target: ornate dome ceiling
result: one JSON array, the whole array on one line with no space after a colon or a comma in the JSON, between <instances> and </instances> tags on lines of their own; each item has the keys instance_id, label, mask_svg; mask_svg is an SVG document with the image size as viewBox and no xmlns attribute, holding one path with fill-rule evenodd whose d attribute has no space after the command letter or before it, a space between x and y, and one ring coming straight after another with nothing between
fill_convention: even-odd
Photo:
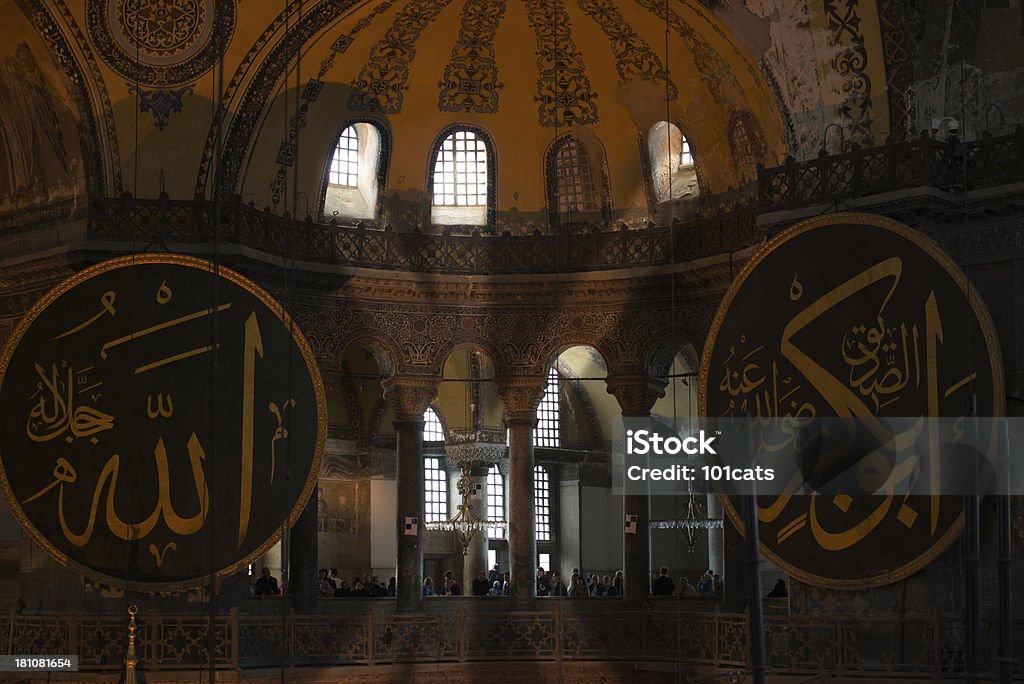
<instances>
[{"instance_id":1,"label":"ornate dome ceiling","mask_svg":"<svg viewBox=\"0 0 1024 684\"><path fill-rule=\"evenodd\" d=\"M487 131L494 143L497 159L497 207L506 227L516 230L540 224L545 201L544 154L556 137L571 130L604 152L613 209L641 208L645 216L650 191L646 192L640 140L658 122L670 118L683 130L694 151L704 192L718 193L743 184L728 138L729 117L748 111L757 123L764 163L779 162L785 149L781 119L766 80L736 38L707 10L689 3L664 4L653 0L580 0L552 2L545 0L419 0L415 2L387 0L363 5L324 29L303 53L298 98L293 77L287 93L280 88L237 172L238 190L261 206L281 199L272 190L291 178L291 164L298 164L300 188L315 199L332 143L344 122L363 118L378 121L391 133L392 151L387 183L391 214L415 210L422 202L432 148L439 133L451 124L473 124ZM301 131L298 148L293 147L296 129Z\"/></svg>"},{"instance_id":2,"label":"ornate dome ceiling","mask_svg":"<svg viewBox=\"0 0 1024 684\"><path fill-rule=\"evenodd\" d=\"M378 122L387 133L391 152L384 184L385 219L401 225L424 202L431 148L440 132L452 124L470 124L486 132L495 144L499 224L527 231L543 221L545 157L557 136L572 131L604 165L614 218L642 218L653 205L642 136L667 117L682 129L694 150L702 194L715 197L752 179L753 162L779 163L787 151L800 158L815 156L830 128L846 143L879 145L893 126L911 132L919 113L906 98L888 98L911 85L909 11L899 0L810 4L793 0L694 1L673 0L283 0L277 3L230 0L19 0L0 0L5 23L0 28L0 64L36 63L39 74L27 79L5 78L6 100L17 104L3 124L0 150L19 163L0 177L0 212L64 198L79 207L83 194L113 196L128 190L139 197L210 198L219 173L226 192L281 211L316 214L328 152L343 123L358 117ZM730 123L741 120L756 141L738 145ZM225 112L222 129L216 115L221 104Z\"/></svg>"}]
</instances>

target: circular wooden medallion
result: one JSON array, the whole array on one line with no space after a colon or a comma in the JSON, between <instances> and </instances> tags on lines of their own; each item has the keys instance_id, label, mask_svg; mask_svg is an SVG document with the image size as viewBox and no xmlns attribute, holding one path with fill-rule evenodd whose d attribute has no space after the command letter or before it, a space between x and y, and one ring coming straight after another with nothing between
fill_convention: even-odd
<instances>
[{"instance_id":1,"label":"circular wooden medallion","mask_svg":"<svg viewBox=\"0 0 1024 684\"><path fill-rule=\"evenodd\" d=\"M0 358L0 485L14 514L34 539L54 557L86 574L141 590L165 590L194 585L211 574L230 574L267 551L302 510L318 478L326 433L326 402L321 379L308 343L275 299L238 273L187 256L147 254L110 260L75 274L41 299L21 321Z\"/></svg>"},{"instance_id":2,"label":"circular wooden medallion","mask_svg":"<svg viewBox=\"0 0 1024 684\"><path fill-rule=\"evenodd\" d=\"M746 452L753 452L756 464L775 468L782 485L758 497L759 538L764 556L802 581L831 587L864 588L896 581L927 565L955 539L963 526L963 498L915 490L916 475L939 463L932 458L939 441L956 442L955 435L924 434L914 462L886 460L878 452L854 453L856 468L869 456L874 460L863 469L864 480L899 485L908 496L820 494L807 475L817 464L772 458L780 434L792 440L796 426L813 418L841 417L867 425L886 417L958 418L969 415L969 398L973 396L978 416L1001 416L1004 408L1000 351L987 311L963 272L928 238L894 221L872 215L840 213L804 221L781 233L751 259L728 291L716 314L700 365L700 414L724 426L738 426ZM738 486L720 486L728 516L740 527ZM956 419L943 422L956 430ZM982 436L991 445L995 435Z\"/></svg>"}]
</instances>

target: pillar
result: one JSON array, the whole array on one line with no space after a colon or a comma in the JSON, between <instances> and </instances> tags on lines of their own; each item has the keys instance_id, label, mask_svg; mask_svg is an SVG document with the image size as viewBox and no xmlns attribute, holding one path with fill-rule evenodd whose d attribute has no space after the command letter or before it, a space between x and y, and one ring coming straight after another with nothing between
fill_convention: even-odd
<instances>
[{"instance_id":1,"label":"pillar","mask_svg":"<svg viewBox=\"0 0 1024 684\"><path fill-rule=\"evenodd\" d=\"M624 495L623 510L624 514L619 523L625 528L625 515L636 515L636 533L624 534L623 547L624 597L628 602L638 603L646 599L650 592L651 582L650 507L649 495ZM649 417L653 405L664 393L667 382L644 374L607 377L607 391L615 397L619 404L623 418L634 418Z\"/></svg>"},{"instance_id":2,"label":"pillar","mask_svg":"<svg viewBox=\"0 0 1024 684\"><path fill-rule=\"evenodd\" d=\"M536 595L536 540L534 506L534 463L533 434L536 423L536 411L544 392L545 380L540 377L495 377L496 388L504 406L506 425L509 431L508 520L509 524L508 533L512 597L519 602L530 602Z\"/></svg>"},{"instance_id":3,"label":"pillar","mask_svg":"<svg viewBox=\"0 0 1024 684\"><path fill-rule=\"evenodd\" d=\"M712 571L720 575L725 582L724 548L724 527L722 528L715 528L707 530L708 535L709 567ZM724 519L725 515L722 504L717 494L710 491L707 495L707 518L712 519Z\"/></svg>"},{"instance_id":4,"label":"pillar","mask_svg":"<svg viewBox=\"0 0 1024 684\"><path fill-rule=\"evenodd\" d=\"M723 609L743 611L747 607L748 593L747 577L739 569L743 567L746 554L744 537L729 517L725 515L723 530L723 563L725 567L737 570L729 575L722 574L724 584Z\"/></svg>"},{"instance_id":5,"label":"pillar","mask_svg":"<svg viewBox=\"0 0 1024 684\"><path fill-rule=\"evenodd\" d=\"M424 523L423 414L437 393L437 381L432 378L392 378L384 382L384 394L395 415L394 426L397 438L397 484L396 488L397 512L396 524L397 552L396 609L400 611L417 611L422 609L422 579ZM411 527L406 526L409 518L415 521Z\"/></svg>"},{"instance_id":6,"label":"pillar","mask_svg":"<svg viewBox=\"0 0 1024 684\"><path fill-rule=\"evenodd\" d=\"M481 570L487 571L488 532L485 528L474 534L465 550L463 558L463 590L466 595L470 595L472 590L472 584ZM473 513L479 520L486 520L487 516L486 503L486 483L489 464L480 462L475 462L468 467L464 474L468 474L473 493L470 498Z\"/></svg>"}]
</instances>

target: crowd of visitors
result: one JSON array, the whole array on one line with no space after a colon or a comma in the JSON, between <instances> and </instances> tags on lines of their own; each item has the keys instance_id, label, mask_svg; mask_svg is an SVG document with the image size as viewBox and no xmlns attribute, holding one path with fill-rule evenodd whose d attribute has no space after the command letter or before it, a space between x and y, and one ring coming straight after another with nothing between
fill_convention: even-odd
<instances>
[{"instance_id":1,"label":"crowd of visitors","mask_svg":"<svg viewBox=\"0 0 1024 684\"><path fill-rule=\"evenodd\" d=\"M542 567L538 567L536 573L536 593L538 597L614 597L623 595L624 585L623 573L619 571L612 576L592 574L586 580L579 570L574 568L568 583L563 581L559 571L548 571ZM510 571L502 572L496 563L489 572L480 571L476 578L472 580L471 589L473 596L509 596L511 589ZM433 579L428 577L423 580L423 596L445 596L462 595L462 591L452 572L448 570L445 574L442 588L435 587Z\"/></svg>"},{"instance_id":2,"label":"crowd of visitors","mask_svg":"<svg viewBox=\"0 0 1024 684\"><path fill-rule=\"evenodd\" d=\"M377 576L364 575L354 577L351 584L346 580L339 578L337 568L319 569L318 586L318 593L320 597L394 597L396 593L396 577L391 577L387 585L383 584Z\"/></svg>"},{"instance_id":3,"label":"crowd of visitors","mask_svg":"<svg viewBox=\"0 0 1024 684\"><path fill-rule=\"evenodd\" d=\"M669 575L669 569L664 566L660 568L659 576L655 578L652 584L652 594L658 596L721 596L724 588L722 579L719 574L715 573L710 569L703 573L695 585L691 585L687 577L680 577L678 586Z\"/></svg>"},{"instance_id":4,"label":"crowd of visitors","mask_svg":"<svg viewBox=\"0 0 1024 684\"><path fill-rule=\"evenodd\" d=\"M624 595L624 577L621 570L612 575L591 573L585 577L578 568L573 568L568 582L562 581L559 571L549 571L539 566L536 571L536 596L541 597L619 597ZM392 576L386 585L376 576L365 575L354 577L351 582L340 578L336 568L318 570L318 593L319 597L396 597L396 578ZM662 567L653 582L651 593L656 596L720 596L724 590L721 576L708 569L693 585L685 576L680 578L678 584L671 578L667 567ZM510 571L501 572L497 563L488 572L481 570L471 582L470 591L473 596L509 596L511 591ZM423 596L461 596L464 592L453 571L446 571L438 586L431 577L424 578L422 585ZM250 583L250 593L257 595L280 595L283 590L268 568L264 567L261 576ZM786 596L785 583L781 589L777 585L769 596Z\"/></svg>"}]
</instances>

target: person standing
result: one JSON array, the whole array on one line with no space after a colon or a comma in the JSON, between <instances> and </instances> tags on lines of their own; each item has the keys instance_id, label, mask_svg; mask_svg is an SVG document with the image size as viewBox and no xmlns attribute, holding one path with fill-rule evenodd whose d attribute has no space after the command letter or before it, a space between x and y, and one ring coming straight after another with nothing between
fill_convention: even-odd
<instances>
[{"instance_id":1,"label":"person standing","mask_svg":"<svg viewBox=\"0 0 1024 684\"><path fill-rule=\"evenodd\" d=\"M472 594L475 596L486 596L491 586L492 582L489 582L486 574L482 569L478 574L477 578L474 579L472 583Z\"/></svg>"},{"instance_id":2,"label":"person standing","mask_svg":"<svg viewBox=\"0 0 1024 684\"><path fill-rule=\"evenodd\" d=\"M537 588L537 596L540 597L548 596L550 592L550 582L543 567L538 567L537 570L536 582Z\"/></svg>"},{"instance_id":3,"label":"person standing","mask_svg":"<svg viewBox=\"0 0 1024 684\"><path fill-rule=\"evenodd\" d=\"M667 566L660 567L660 575L654 582L652 588L652 594L659 596L671 596L675 590L675 584L668 574L669 570Z\"/></svg>"},{"instance_id":4,"label":"person standing","mask_svg":"<svg viewBox=\"0 0 1024 684\"><path fill-rule=\"evenodd\" d=\"M550 574L549 595L561 597L567 595L567 588L561 581L559 572L555 571Z\"/></svg>"},{"instance_id":5,"label":"person standing","mask_svg":"<svg viewBox=\"0 0 1024 684\"><path fill-rule=\"evenodd\" d=\"M274 595L278 594L278 584L276 578L272 577L269 567L263 567L261 576L256 582L256 595Z\"/></svg>"}]
</instances>

